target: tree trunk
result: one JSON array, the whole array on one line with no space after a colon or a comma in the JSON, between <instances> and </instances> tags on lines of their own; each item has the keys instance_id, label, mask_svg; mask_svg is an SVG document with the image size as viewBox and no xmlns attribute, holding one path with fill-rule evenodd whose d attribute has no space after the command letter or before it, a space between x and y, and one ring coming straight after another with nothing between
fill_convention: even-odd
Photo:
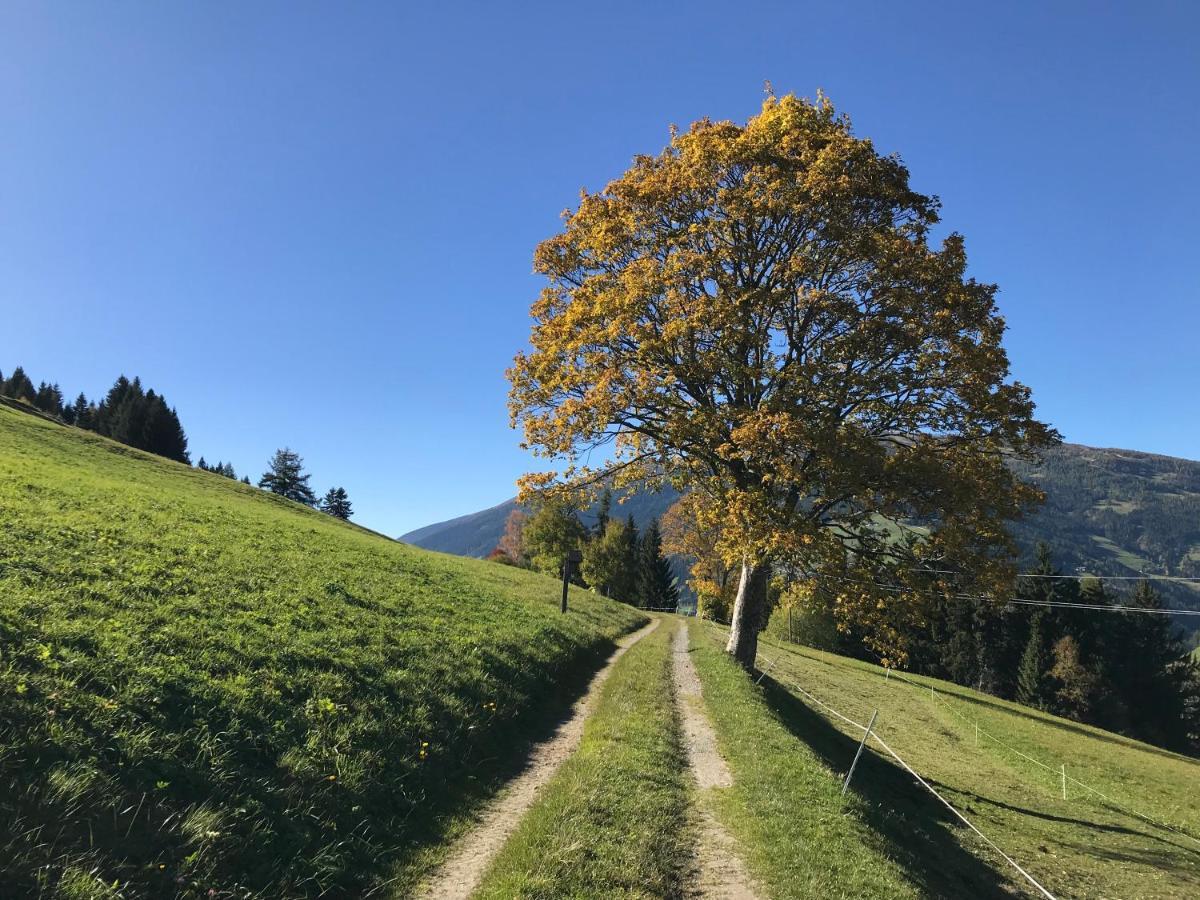
<instances>
[{"instance_id":1,"label":"tree trunk","mask_svg":"<svg viewBox=\"0 0 1200 900\"><path fill-rule=\"evenodd\" d=\"M744 668L750 671L754 670L757 651L758 635L762 628L766 610L771 567L769 563L764 561L754 564L745 559L742 565L738 589L731 617L730 631L726 649Z\"/></svg>"}]
</instances>

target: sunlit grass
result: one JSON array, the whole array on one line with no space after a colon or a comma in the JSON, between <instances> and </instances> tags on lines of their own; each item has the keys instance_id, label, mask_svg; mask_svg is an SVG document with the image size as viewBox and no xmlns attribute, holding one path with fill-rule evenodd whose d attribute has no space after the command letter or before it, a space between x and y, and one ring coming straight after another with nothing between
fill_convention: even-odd
<instances>
[{"instance_id":1,"label":"sunlit grass","mask_svg":"<svg viewBox=\"0 0 1200 900\"><path fill-rule=\"evenodd\" d=\"M616 636L645 620L641 613L576 591L569 616L560 615L555 581L515 569L415 550L242 485L27 415L0 407L0 883L5 897L57 892L64 896L300 896L360 894L386 874L406 884L459 812L510 769L526 742L579 691Z\"/></svg>"},{"instance_id":2,"label":"sunlit grass","mask_svg":"<svg viewBox=\"0 0 1200 900\"><path fill-rule=\"evenodd\" d=\"M510 898L619 897L662 898L678 896L692 836L688 828L686 763L673 699L671 641L676 622L670 618L626 652L613 669L585 730L581 746L550 782L496 860L477 896L499 900Z\"/></svg>"},{"instance_id":3,"label":"sunlit grass","mask_svg":"<svg viewBox=\"0 0 1200 900\"><path fill-rule=\"evenodd\" d=\"M1104 731L1048 715L937 679L913 678L916 685L888 676L878 667L834 655L769 640L760 645L759 665L773 665L763 683L762 702L791 733L802 759L814 751L832 773L845 773L862 732L823 712L794 688L797 684L856 722L864 722L878 709L877 731L907 762L996 843L1058 897L1132 896L1141 897L1192 897L1200 894L1200 807L1196 802L1200 762ZM1017 872L959 824L888 758L872 748L858 766L852 790L872 812L883 852L898 861L908 880L926 894L961 896L1030 889ZM1179 830L1159 827L1068 782L1067 800L1062 800L1061 769L1065 763L1068 775L1098 789L1121 805ZM1051 768L1045 769L987 737L988 733ZM982 730L977 746L974 723Z\"/></svg>"}]
</instances>

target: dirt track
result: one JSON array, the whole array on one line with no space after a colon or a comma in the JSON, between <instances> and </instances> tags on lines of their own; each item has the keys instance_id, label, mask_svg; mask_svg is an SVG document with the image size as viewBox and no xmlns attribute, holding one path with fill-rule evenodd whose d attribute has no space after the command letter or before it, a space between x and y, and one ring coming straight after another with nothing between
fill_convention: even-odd
<instances>
[{"instance_id":1,"label":"dirt track","mask_svg":"<svg viewBox=\"0 0 1200 900\"><path fill-rule=\"evenodd\" d=\"M700 682L689 654L689 640L686 622L681 622L674 639L674 673L677 700L689 763L699 792L732 786L733 781L728 766L718 752L716 738L704 709ZM708 810L701 797L697 807L698 840L694 858L695 870L686 896L708 900L758 900L759 895L740 857L734 840Z\"/></svg>"},{"instance_id":2,"label":"dirt track","mask_svg":"<svg viewBox=\"0 0 1200 900\"><path fill-rule=\"evenodd\" d=\"M468 897L479 884L488 866L534 802L539 791L580 744L583 730L599 692L616 662L627 649L656 628L661 620L656 618L650 624L620 640L617 648L593 678L586 693L575 703L570 715L550 738L533 749L526 768L510 782L482 813L478 822L457 844L450 857L425 883L416 896L425 900L455 900Z\"/></svg>"}]
</instances>

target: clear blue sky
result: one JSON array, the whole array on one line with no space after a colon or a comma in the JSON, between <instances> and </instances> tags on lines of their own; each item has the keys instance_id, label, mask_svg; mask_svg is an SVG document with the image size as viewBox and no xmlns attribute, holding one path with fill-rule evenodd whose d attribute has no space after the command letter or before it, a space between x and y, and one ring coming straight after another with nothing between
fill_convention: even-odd
<instances>
[{"instance_id":1,"label":"clear blue sky","mask_svg":"<svg viewBox=\"0 0 1200 900\"><path fill-rule=\"evenodd\" d=\"M883 151L902 154L917 189L942 196L946 225L965 234L975 277L1000 283L1015 376L1033 386L1041 414L1073 441L1200 458L1200 102L1200 5L1193 3L690 3L403 4L10 3L0 6L0 370L24 364L34 379L57 379L68 392L102 392L119 372L139 375L179 408L195 456L226 459L256 479L273 449L286 443L304 454L319 489L344 484L363 523L393 534L504 500L529 463L507 426L505 367L528 336L528 306L539 288L530 256L583 186L599 188L639 153L661 149L669 126L705 116L743 120L759 108L764 81L808 97L821 87Z\"/></svg>"}]
</instances>

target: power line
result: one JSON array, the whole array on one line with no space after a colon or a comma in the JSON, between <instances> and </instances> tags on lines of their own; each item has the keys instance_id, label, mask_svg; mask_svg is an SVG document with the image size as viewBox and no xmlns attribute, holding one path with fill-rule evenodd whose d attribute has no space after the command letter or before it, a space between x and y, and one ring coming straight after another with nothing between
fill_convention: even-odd
<instances>
[{"instance_id":1,"label":"power line","mask_svg":"<svg viewBox=\"0 0 1200 900\"><path fill-rule=\"evenodd\" d=\"M1081 604L1062 601L1043 601L1014 598L1003 601L1007 604L1016 604L1055 607L1071 609L1083 609L1116 612L1138 612L1152 614L1169 615L1200 616L1200 610L1142 607L1118 605L1088 604ZM957 599L987 599L979 597L968 597L964 595Z\"/></svg>"},{"instance_id":2,"label":"power line","mask_svg":"<svg viewBox=\"0 0 1200 900\"><path fill-rule=\"evenodd\" d=\"M1174 576L1155 574L1129 575L1107 575L1084 573L1076 575L1060 574L1025 573L1016 574L1016 578L1069 579L1075 579L1092 578L1100 580L1130 580L1134 581L1149 580L1161 580L1186 583L1200 582L1200 577L1180 576Z\"/></svg>"},{"instance_id":3,"label":"power line","mask_svg":"<svg viewBox=\"0 0 1200 900\"><path fill-rule=\"evenodd\" d=\"M1124 581L1159 580L1174 582L1187 583L1200 583L1200 577L1184 576L1175 576L1146 573L1138 575L1107 575L1092 573L1069 574L1051 573L1019 573L1014 577L1028 579L1053 579L1076 580L1088 578L1100 580ZM914 571L924 574L951 575L963 575L962 571L930 569L915 569Z\"/></svg>"},{"instance_id":4,"label":"power line","mask_svg":"<svg viewBox=\"0 0 1200 900\"><path fill-rule=\"evenodd\" d=\"M824 579L871 587L897 594L911 593L932 597L994 603L1012 604L1114 612L1135 612L1162 615L1200 616L1200 610L1145 607L1122 605L1090 604L1020 598L993 598L982 595L959 593L944 595L933 591L882 584L875 582L830 575L817 576Z\"/></svg>"}]
</instances>

